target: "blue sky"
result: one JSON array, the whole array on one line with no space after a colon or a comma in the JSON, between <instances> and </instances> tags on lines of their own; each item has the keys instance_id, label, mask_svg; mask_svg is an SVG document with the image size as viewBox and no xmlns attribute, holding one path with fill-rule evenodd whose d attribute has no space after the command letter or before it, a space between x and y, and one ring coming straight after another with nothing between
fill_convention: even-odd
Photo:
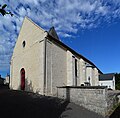
<instances>
[{"instance_id":1,"label":"blue sky","mask_svg":"<svg viewBox=\"0 0 120 118\"><path fill-rule=\"evenodd\" d=\"M62 42L69 46L93 62L103 73L120 72L120 46L120 0L23 0L10 0L1 0L0 3L1 5L5 3L9 6L5 9L13 12L14 16L12 17L9 15L4 16L0 15L0 75L5 76L9 71L9 64L13 49L19 33L22 22L25 16L27 16L40 26L46 30L50 30L49 29L53 24Z\"/></svg>"}]
</instances>

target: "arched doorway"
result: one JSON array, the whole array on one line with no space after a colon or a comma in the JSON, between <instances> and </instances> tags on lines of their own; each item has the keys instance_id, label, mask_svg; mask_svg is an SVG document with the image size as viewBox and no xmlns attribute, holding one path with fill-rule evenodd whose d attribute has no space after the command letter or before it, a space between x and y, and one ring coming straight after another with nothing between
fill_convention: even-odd
<instances>
[{"instance_id":1,"label":"arched doorway","mask_svg":"<svg viewBox=\"0 0 120 118\"><path fill-rule=\"evenodd\" d=\"M25 90L25 71L23 67L20 72L21 76L21 86L20 84L21 90Z\"/></svg>"}]
</instances>

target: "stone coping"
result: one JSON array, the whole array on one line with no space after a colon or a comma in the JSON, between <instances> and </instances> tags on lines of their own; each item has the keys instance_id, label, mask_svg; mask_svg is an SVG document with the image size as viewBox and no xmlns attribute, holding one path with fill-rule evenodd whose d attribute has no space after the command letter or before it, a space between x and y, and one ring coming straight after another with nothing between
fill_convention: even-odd
<instances>
[{"instance_id":1,"label":"stone coping","mask_svg":"<svg viewBox=\"0 0 120 118\"><path fill-rule=\"evenodd\" d=\"M76 88L85 89L107 89L107 87L105 86L57 86L57 88L75 88L78 89Z\"/></svg>"}]
</instances>

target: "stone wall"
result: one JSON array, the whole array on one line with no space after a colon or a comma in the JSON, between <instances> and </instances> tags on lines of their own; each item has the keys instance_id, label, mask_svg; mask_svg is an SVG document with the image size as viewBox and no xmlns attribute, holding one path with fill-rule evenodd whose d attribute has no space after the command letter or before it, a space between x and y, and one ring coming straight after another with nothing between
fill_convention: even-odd
<instances>
[{"instance_id":1,"label":"stone wall","mask_svg":"<svg viewBox=\"0 0 120 118\"><path fill-rule=\"evenodd\" d=\"M109 99L108 91L107 91L106 87L72 87L69 86L65 87L58 87L58 97L65 99L67 99L69 101L84 107L88 109L104 116L106 116L109 112L112 107L117 103L116 97L115 96L113 97L112 95Z\"/></svg>"},{"instance_id":2,"label":"stone wall","mask_svg":"<svg viewBox=\"0 0 120 118\"><path fill-rule=\"evenodd\" d=\"M108 114L112 114L110 113L115 109L118 104L119 103L120 103L119 99L120 91L108 91L107 94L107 108Z\"/></svg>"}]
</instances>

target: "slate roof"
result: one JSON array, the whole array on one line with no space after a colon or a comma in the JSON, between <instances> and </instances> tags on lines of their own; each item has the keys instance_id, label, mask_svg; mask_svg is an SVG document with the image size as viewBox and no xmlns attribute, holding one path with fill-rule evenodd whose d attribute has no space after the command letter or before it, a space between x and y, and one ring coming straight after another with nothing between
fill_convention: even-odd
<instances>
[{"instance_id":1,"label":"slate roof","mask_svg":"<svg viewBox=\"0 0 120 118\"><path fill-rule=\"evenodd\" d=\"M107 74L103 74L99 75L99 81L100 81L113 80L113 76L116 75L114 73L111 73Z\"/></svg>"},{"instance_id":2,"label":"slate roof","mask_svg":"<svg viewBox=\"0 0 120 118\"><path fill-rule=\"evenodd\" d=\"M50 35L56 39L59 40L59 38L56 32L54 27L51 27L48 33L50 34L48 35Z\"/></svg>"}]
</instances>

